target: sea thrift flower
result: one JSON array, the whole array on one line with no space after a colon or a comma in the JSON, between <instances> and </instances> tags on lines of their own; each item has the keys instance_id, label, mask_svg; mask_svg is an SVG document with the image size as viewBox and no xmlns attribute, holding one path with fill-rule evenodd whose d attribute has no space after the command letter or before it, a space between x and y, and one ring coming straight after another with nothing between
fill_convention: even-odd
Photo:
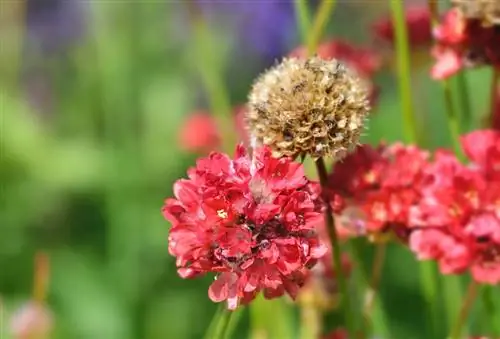
<instances>
[{"instance_id":1,"label":"sea thrift flower","mask_svg":"<svg viewBox=\"0 0 500 339\"><path fill-rule=\"evenodd\" d=\"M407 29L409 41L411 46L414 47L426 46L432 42L431 23L431 17L430 12L427 6L416 6L407 8L405 15ZM374 24L374 31L377 37L383 40L391 43L395 43L395 30L393 24L392 18L389 14L388 16L380 20Z\"/></svg>"},{"instance_id":2,"label":"sea thrift flower","mask_svg":"<svg viewBox=\"0 0 500 339\"><path fill-rule=\"evenodd\" d=\"M431 71L432 78L441 79L446 78L466 67L475 67L483 65L490 65L494 67L500 67L500 35L499 24L495 24L496 21L492 21L489 14L472 10L474 3L479 3L483 0L478 0L474 1L463 1L463 5L451 9L444 16L442 21L434 31L434 35L437 43L432 52L437 61ZM480 17L477 13L483 13Z\"/></svg>"},{"instance_id":3,"label":"sea thrift flower","mask_svg":"<svg viewBox=\"0 0 500 339\"><path fill-rule=\"evenodd\" d=\"M269 145L276 156L288 156L295 157L308 154L314 158L329 156L340 159L357 145L369 109L367 89L353 72L334 59L327 61L317 57L307 59L285 58L282 63L272 68L259 77L254 84L249 97L249 109L247 120L252 140L258 145Z\"/></svg>"},{"instance_id":4,"label":"sea thrift flower","mask_svg":"<svg viewBox=\"0 0 500 339\"><path fill-rule=\"evenodd\" d=\"M409 211L421 198L419 190L422 181L423 171L427 164L428 153L413 146L404 146L400 144L395 144L390 146L380 146L376 149L367 145L360 147L343 161L336 164L329 178L329 186L331 190L345 198L348 208L352 207L359 217L351 217L351 221L357 230L353 235L368 234L371 239L375 241L387 239L386 235L391 235L388 231L392 231L405 242L409 232Z\"/></svg>"},{"instance_id":5,"label":"sea thrift flower","mask_svg":"<svg viewBox=\"0 0 500 339\"><path fill-rule=\"evenodd\" d=\"M188 170L188 178L177 181L174 186L175 199L167 199L163 208L163 215L173 224L169 234L169 253L175 257L179 275L185 279L212 272L216 274L216 279L209 288L209 298L215 302L227 301L228 309L234 309L241 303L248 303L262 290L266 298L274 298L287 294L295 298L307 275L309 270L326 252L326 246L322 245L314 227L322 220L321 205L317 195L310 190L310 184L304 175L303 166L287 158L275 159L268 148L255 149L252 161L240 144L233 159L222 153L213 153L197 162L196 167Z\"/></svg>"},{"instance_id":6,"label":"sea thrift flower","mask_svg":"<svg viewBox=\"0 0 500 339\"><path fill-rule=\"evenodd\" d=\"M179 136L179 143L182 148L188 151L197 152L208 152L218 147L220 143L220 135L216 123L211 115L205 112L198 111L190 115L182 127Z\"/></svg>"},{"instance_id":7,"label":"sea thrift flower","mask_svg":"<svg viewBox=\"0 0 500 339\"><path fill-rule=\"evenodd\" d=\"M379 71L382 65L381 57L374 51L368 48L358 47L342 40L332 40L323 43L318 46L316 54L319 57L326 60L335 59L347 65L361 77L369 91L370 102L373 105L377 95L378 90L373 83L372 79L378 70ZM307 58L308 54L307 47L301 46L293 50L289 55L290 57Z\"/></svg>"},{"instance_id":8,"label":"sea thrift flower","mask_svg":"<svg viewBox=\"0 0 500 339\"><path fill-rule=\"evenodd\" d=\"M435 162L426 169L425 184L422 188L422 199L412 212L411 223L415 228L410 237L410 247L421 261L431 259L438 261L442 274L459 274L469 270L475 280L481 283L496 284L500 283L500 181L498 175L500 148L500 135L491 133L491 131L479 131L465 136L462 140L462 146L468 156L474 163L468 166L462 165L451 153L437 152Z\"/></svg>"},{"instance_id":9,"label":"sea thrift flower","mask_svg":"<svg viewBox=\"0 0 500 339\"><path fill-rule=\"evenodd\" d=\"M13 316L11 319L10 328L13 338L18 339L42 339L49 338L53 325L53 318L51 313L43 304L35 302L29 302L21 307Z\"/></svg>"}]
</instances>

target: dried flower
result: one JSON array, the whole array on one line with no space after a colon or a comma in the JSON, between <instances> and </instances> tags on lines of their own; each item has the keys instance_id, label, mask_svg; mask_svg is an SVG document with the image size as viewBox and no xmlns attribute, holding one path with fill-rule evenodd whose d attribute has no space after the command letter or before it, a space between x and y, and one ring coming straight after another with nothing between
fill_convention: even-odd
<instances>
[{"instance_id":1,"label":"dried flower","mask_svg":"<svg viewBox=\"0 0 500 339\"><path fill-rule=\"evenodd\" d=\"M317 56L326 60L335 59L343 63L357 72L368 89L371 107L373 106L377 98L378 89L374 84L372 79L382 66L382 61L381 56L374 51L368 48L354 46L354 45L346 41L340 40L330 40L319 45L317 49ZM290 57L307 58L308 54L307 48L304 46L300 46L292 51L289 55Z\"/></svg>"},{"instance_id":2,"label":"dried flower","mask_svg":"<svg viewBox=\"0 0 500 339\"><path fill-rule=\"evenodd\" d=\"M490 65L494 67L500 67L500 32L498 25L488 26L484 26L481 20L467 17L465 13L461 11L461 8L453 8L446 13L441 23L435 28L434 35L437 43L432 52L433 56L436 58L436 62L431 71L432 78L441 79L449 77L464 68L468 68L486 65Z\"/></svg>"},{"instance_id":3,"label":"dried flower","mask_svg":"<svg viewBox=\"0 0 500 339\"><path fill-rule=\"evenodd\" d=\"M452 4L462 12L467 19L479 20L483 26L487 26L500 25L500 1L496 0L451 0Z\"/></svg>"},{"instance_id":4,"label":"dried flower","mask_svg":"<svg viewBox=\"0 0 500 339\"><path fill-rule=\"evenodd\" d=\"M11 332L14 338L19 339L42 339L49 338L49 336L53 326L53 317L49 309L42 304L37 302L29 302L22 306L12 317L10 325Z\"/></svg>"},{"instance_id":5,"label":"dried flower","mask_svg":"<svg viewBox=\"0 0 500 339\"><path fill-rule=\"evenodd\" d=\"M278 297L286 293L295 298L307 275L307 271L326 253L326 246L322 245L314 228L322 218L319 196L311 190L301 165L287 158L275 159L268 148L255 149L251 161L240 144L233 160L221 153L212 153L209 157L198 160L196 167L188 171L189 179L178 180L174 186L175 199L167 199L162 211L165 217L172 225L169 235L169 252L177 258L178 274L185 279L211 272L218 274L209 289L209 298L215 302L227 301L228 309L235 309L239 303L248 303L262 290L266 298Z\"/></svg>"},{"instance_id":6,"label":"dried flower","mask_svg":"<svg viewBox=\"0 0 500 339\"><path fill-rule=\"evenodd\" d=\"M249 109L247 120L252 139L258 145L269 145L275 156L289 156L294 157L308 154L315 158L332 155L335 159L341 159L357 145L369 109L367 88L362 85L362 81L350 70L336 60L327 61L317 57L308 59L286 58L278 65L272 68L259 77L253 86L249 99Z\"/></svg>"},{"instance_id":7,"label":"dried flower","mask_svg":"<svg viewBox=\"0 0 500 339\"><path fill-rule=\"evenodd\" d=\"M442 274L459 274L469 270L475 280L481 283L496 284L500 283L500 175L500 133L489 131L477 131L462 137L462 146L473 163L468 166L463 165L450 153L442 151L437 153L435 161L426 170L421 200L412 212L411 223L415 228L410 237L410 247L421 261L431 259L438 261Z\"/></svg>"}]
</instances>

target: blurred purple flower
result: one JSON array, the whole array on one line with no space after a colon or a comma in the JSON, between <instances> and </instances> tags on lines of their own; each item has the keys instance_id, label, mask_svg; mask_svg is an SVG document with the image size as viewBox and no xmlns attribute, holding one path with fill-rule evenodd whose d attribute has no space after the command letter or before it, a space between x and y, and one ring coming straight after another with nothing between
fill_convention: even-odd
<instances>
[{"instance_id":1,"label":"blurred purple flower","mask_svg":"<svg viewBox=\"0 0 500 339\"><path fill-rule=\"evenodd\" d=\"M85 1L81 0L27 0L27 11L26 16L28 49L34 48L43 52L52 52L57 51L78 39L83 32L85 15L84 11Z\"/></svg>"},{"instance_id":2,"label":"blurred purple flower","mask_svg":"<svg viewBox=\"0 0 500 339\"><path fill-rule=\"evenodd\" d=\"M273 60L280 57L288 52L291 47L296 43L297 33L295 26L295 20L293 0L237 0L233 1L221 0L197 0L204 13L214 26L231 27L235 33L236 44L237 50L245 53L256 54L260 56L265 60Z\"/></svg>"}]
</instances>

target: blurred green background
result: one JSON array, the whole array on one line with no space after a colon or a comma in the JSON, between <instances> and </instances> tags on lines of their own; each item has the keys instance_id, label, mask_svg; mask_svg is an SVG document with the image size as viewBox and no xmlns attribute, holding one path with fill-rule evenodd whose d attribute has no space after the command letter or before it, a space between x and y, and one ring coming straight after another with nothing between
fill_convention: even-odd
<instances>
[{"instance_id":1,"label":"blurred green background","mask_svg":"<svg viewBox=\"0 0 500 339\"><path fill-rule=\"evenodd\" d=\"M205 40L200 41L192 28L193 18L185 1L18 0L1 2L0 29L1 132L0 291L1 314L0 337L10 338L9 319L16 310L31 298L35 252L44 251L50 255L51 273L47 302L56 319L52 338L73 339L130 339L201 338L216 307L208 300L207 289L210 279L182 280L177 276L174 261L167 253L168 224L159 213L163 200L170 195L173 182L183 176L197 155L182 151L178 143L179 129L190 113L198 109L210 109L211 100L204 76L221 81L233 106L244 102L253 78L300 43L292 5L288 2L225 2L207 1L197 4L207 22ZM376 47L388 57L389 65L375 80L381 88L380 100L369 123L365 141L370 142L402 140L400 109L396 83L392 68L392 49L388 46L373 44L370 23L388 12L383 1L341 1L327 29L327 38L342 38ZM417 265L410 253L396 246L391 246L384 272L382 292L394 338L426 338L419 332L424 319ZM438 85L428 79L429 56L414 56L413 92L426 148L435 148L449 144L442 97ZM473 71L468 76L475 115L473 124L463 127L469 129L478 125L488 106L488 71ZM248 320L246 314L238 329L238 339L248 332ZM368 267L371 261L368 247L364 264Z\"/></svg>"}]
</instances>

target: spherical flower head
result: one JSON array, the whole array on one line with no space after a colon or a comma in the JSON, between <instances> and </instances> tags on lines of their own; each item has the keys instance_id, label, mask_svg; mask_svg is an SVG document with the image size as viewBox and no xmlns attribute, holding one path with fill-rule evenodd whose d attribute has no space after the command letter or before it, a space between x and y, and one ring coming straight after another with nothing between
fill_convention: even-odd
<instances>
[{"instance_id":1,"label":"spherical flower head","mask_svg":"<svg viewBox=\"0 0 500 339\"><path fill-rule=\"evenodd\" d=\"M374 84L372 79L381 68L382 64L382 57L374 51L368 48L356 46L346 41L340 40L330 40L319 45L317 49L317 56L325 60L336 59L355 70L362 79L369 92L370 105L373 106L376 101L378 93L378 89ZM306 46L300 46L293 50L288 56L307 59L308 53Z\"/></svg>"},{"instance_id":2,"label":"spherical flower head","mask_svg":"<svg viewBox=\"0 0 500 339\"><path fill-rule=\"evenodd\" d=\"M179 144L185 151L205 153L209 152L217 148L220 143L220 135L216 123L211 115L207 112L198 111L189 115L189 116L181 128L179 136Z\"/></svg>"},{"instance_id":3,"label":"spherical flower head","mask_svg":"<svg viewBox=\"0 0 500 339\"><path fill-rule=\"evenodd\" d=\"M452 4L462 12L467 19L472 19L479 20L483 26L487 26L500 25L500 1L496 0L451 0Z\"/></svg>"},{"instance_id":4,"label":"spherical flower head","mask_svg":"<svg viewBox=\"0 0 500 339\"><path fill-rule=\"evenodd\" d=\"M411 46L414 47L426 46L432 42L431 23L431 17L429 9L427 6L414 6L406 9L405 14L405 20L407 28L409 41ZM389 15L374 23L374 31L378 39L387 41L393 44L395 40L395 31L392 19L390 15Z\"/></svg>"},{"instance_id":5,"label":"spherical flower head","mask_svg":"<svg viewBox=\"0 0 500 339\"><path fill-rule=\"evenodd\" d=\"M37 302L29 302L22 306L11 318L10 329L14 339L42 339L49 338L53 325L53 316L49 309L42 304Z\"/></svg>"},{"instance_id":6,"label":"spherical flower head","mask_svg":"<svg viewBox=\"0 0 500 339\"><path fill-rule=\"evenodd\" d=\"M294 162L288 158L272 158L269 148L254 149L252 160L239 145L234 160L222 153L213 153L197 162L196 167L188 171L188 178L177 181L174 186L175 199L167 199L163 208L163 214L172 224L169 235L169 253L175 257L179 275L185 279L212 272L216 274L216 279L209 288L209 298L215 302L227 301L228 309L234 309L241 303L249 303L261 290L266 298L276 298L286 293L294 298L305 281L308 271L326 252L326 248L319 239L314 227L322 220L321 204L305 176L302 165Z\"/></svg>"},{"instance_id":7,"label":"spherical flower head","mask_svg":"<svg viewBox=\"0 0 500 339\"><path fill-rule=\"evenodd\" d=\"M254 84L249 97L249 109L246 120L253 140L258 145L269 145L275 156L286 156L295 157L308 154L314 158L329 156L339 159L343 158L348 152L354 149L364 128L364 122L369 110L368 91L354 71L335 60L324 60L318 57L308 59L286 58L279 64L261 75Z\"/></svg>"}]
</instances>

